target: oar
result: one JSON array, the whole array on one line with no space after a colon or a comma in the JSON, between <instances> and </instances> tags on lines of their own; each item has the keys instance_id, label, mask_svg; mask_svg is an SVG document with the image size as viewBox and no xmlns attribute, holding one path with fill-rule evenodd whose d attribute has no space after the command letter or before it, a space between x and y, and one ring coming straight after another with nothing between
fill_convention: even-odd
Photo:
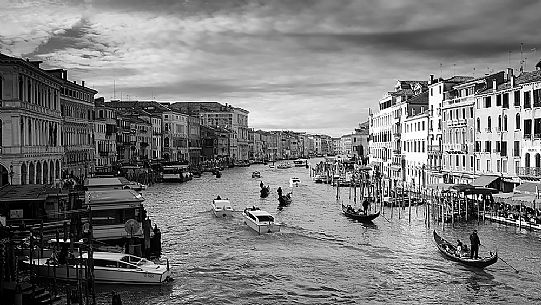
<instances>
[{"instance_id":1,"label":"oar","mask_svg":"<svg viewBox=\"0 0 541 305\"><path fill-rule=\"evenodd\" d=\"M382 214L380 214L382 217L390 223L391 223L390 220L389 220Z\"/></svg>"},{"instance_id":2,"label":"oar","mask_svg":"<svg viewBox=\"0 0 541 305\"><path fill-rule=\"evenodd\" d=\"M499 261L500 260L510 267L517 273L518 273L520 272L508 263L500 256L498 256ZM485 247L485 246L481 244L481 246Z\"/></svg>"},{"instance_id":3,"label":"oar","mask_svg":"<svg viewBox=\"0 0 541 305\"><path fill-rule=\"evenodd\" d=\"M510 267L517 273L519 273L519 271L512 266L503 259L503 258L500 257L498 258Z\"/></svg>"}]
</instances>

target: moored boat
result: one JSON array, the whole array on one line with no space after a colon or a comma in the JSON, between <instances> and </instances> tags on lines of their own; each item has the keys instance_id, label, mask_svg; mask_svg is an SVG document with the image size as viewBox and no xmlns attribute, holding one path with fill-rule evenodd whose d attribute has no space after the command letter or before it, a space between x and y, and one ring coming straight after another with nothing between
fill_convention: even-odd
<instances>
[{"instance_id":1,"label":"moored boat","mask_svg":"<svg viewBox=\"0 0 541 305\"><path fill-rule=\"evenodd\" d=\"M435 242L441 254L447 259L461 263L467 266L478 268L484 268L493 264L497 262L498 258L497 252L495 253L490 252L490 256L482 258L475 259L471 259L468 257L460 256L456 255L456 247L440 236L439 236L434 229L433 235Z\"/></svg>"},{"instance_id":2,"label":"moored boat","mask_svg":"<svg viewBox=\"0 0 541 305\"><path fill-rule=\"evenodd\" d=\"M297 177L291 177L289 181L290 187L297 187L301 184L301 180Z\"/></svg>"},{"instance_id":3,"label":"moored boat","mask_svg":"<svg viewBox=\"0 0 541 305\"><path fill-rule=\"evenodd\" d=\"M278 199L279 201L279 205L281 206L285 206L291 204L292 200L292 193L290 192L284 196L280 196Z\"/></svg>"},{"instance_id":4,"label":"moored boat","mask_svg":"<svg viewBox=\"0 0 541 305\"><path fill-rule=\"evenodd\" d=\"M261 173L258 171L254 171L252 174L252 178L261 178Z\"/></svg>"},{"instance_id":5,"label":"moored boat","mask_svg":"<svg viewBox=\"0 0 541 305\"><path fill-rule=\"evenodd\" d=\"M379 210L377 213L369 214L365 214L363 211L359 210L355 211L355 209L350 206L346 206L342 204L342 208L343 214L349 218L356 220L360 222L367 223L371 222L380 215L380 214Z\"/></svg>"},{"instance_id":6,"label":"moored boat","mask_svg":"<svg viewBox=\"0 0 541 305\"><path fill-rule=\"evenodd\" d=\"M93 252L94 278L95 282L107 284L159 284L171 280L171 272L169 268L169 264L165 265L156 264L143 258L127 254L108 252ZM24 261L24 263L31 266L37 276L67 281L73 281L79 278L85 278L85 263L88 258L88 253L82 254L82 264L80 259L69 259L73 261L68 264L60 264L56 258L41 258Z\"/></svg>"},{"instance_id":7,"label":"moored boat","mask_svg":"<svg viewBox=\"0 0 541 305\"><path fill-rule=\"evenodd\" d=\"M276 223L273 216L269 213L265 211L261 210L257 207L253 207L247 208L243 211L244 222L252 229L260 234L265 233L280 232L280 224Z\"/></svg>"},{"instance_id":8,"label":"moored boat","mask_svg":"<svg viewBox=\"0 0 541 305\"><path fill-rule=\"evenodd\" d=\"M214 215L217 217L225 217L232 216L233 209L229 200L214 199L211 205L213 210Z\"/></svg>"},{"instance_id":9,"label":"moored boat","mask_svg":"<svg viewBox=\"0 0 541 305\"><path fill-rule=\"evenodd\" d=\"M323 178L322 176L318 174L319 175L316 175L313 179L314 182L317 183L323 183Z\"/></svg>"}]
</instances>

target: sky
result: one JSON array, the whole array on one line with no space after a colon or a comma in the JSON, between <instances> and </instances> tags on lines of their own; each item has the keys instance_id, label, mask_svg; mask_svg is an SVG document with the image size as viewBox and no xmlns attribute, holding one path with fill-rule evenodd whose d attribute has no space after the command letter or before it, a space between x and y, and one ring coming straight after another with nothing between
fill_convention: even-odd
<instances>
[{"instance_id":1,"label":"sky","mask_svg":"<svg viewBox=\"0 0 541 305\"><path fill-rule=\"evenodd\" d=\"M369 108L377 109L379 99L394 86L397 80L429 80L430 74L446 78L455 75L479 76L511 67L519 70L522 58L525 70L532 70L541 57L541 37L539 16L541 1L533 0L357 0L155 0L38 0L0 0L0 52L7 55L43 61L43 68L67 68L69 80L84 81L106 99L174 101L218 101L249 110L249 127L266 130L290 130L339 136L351 133L359 123L367 120Z\"/></svg>"}]
</instances>

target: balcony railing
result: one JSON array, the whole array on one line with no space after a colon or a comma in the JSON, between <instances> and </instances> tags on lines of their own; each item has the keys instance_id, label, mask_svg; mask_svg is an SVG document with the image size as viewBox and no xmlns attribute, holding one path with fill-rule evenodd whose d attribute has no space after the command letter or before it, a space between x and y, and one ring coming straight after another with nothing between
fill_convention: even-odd
<instances>
[{"instance_id":1,"label":"balcony railing","mask_svg":"<svg viewBox=\"0 0 541 305\"><path fill-rule=\"evenodd\" d=\"M490 128L485 128L485 132L490 133L492 132L492 129Z\"/></svg>"},{"instance_id":2,"label":"balcony railing","mask_svg":"<svg viewBox=\"0 0 541 305\"><path fill-rule=\"evenodd\" d=\"M537 177L541 177L541 167L519 167L518 170L518 175L520 176Z\"/></svg>"},{"instance_id":3,"label":"balcony railing","mask_svg":"<svg viewBox=\"0 0 541 305\"><path fill-rule=\"evenodd\" d=\"M531 133L525 133L524 136L525 139L531 139L532 137Z\"/></svg>"},{"instance_id":4,"label":"balcony railing","mask_svg":"<svg viewBox=\"0 0 541 305\"><path fill-rule=\"evenodd\" d=\"M537 133L535 134L534 135L534 139L541 139L541 133Z\"/></svg>"}]
</instances>

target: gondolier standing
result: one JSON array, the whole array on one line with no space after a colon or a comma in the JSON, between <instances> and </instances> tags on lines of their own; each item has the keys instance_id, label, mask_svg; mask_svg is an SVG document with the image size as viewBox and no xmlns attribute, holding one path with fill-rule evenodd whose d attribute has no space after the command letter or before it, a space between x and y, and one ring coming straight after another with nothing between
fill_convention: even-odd
<instances>
[{"instance_id":1,"label":"gondolier standing","mask_svg":"<svg viewBox=\"0 0 541 305\"><path fill-rule=\"evenodd\" d=\"M477 230L474 230L470 237L471 246L470 259L474 259L472 258L478 259L478 253L480 242L480 240L477 234Z\"/></svg>"}]
</instances>

